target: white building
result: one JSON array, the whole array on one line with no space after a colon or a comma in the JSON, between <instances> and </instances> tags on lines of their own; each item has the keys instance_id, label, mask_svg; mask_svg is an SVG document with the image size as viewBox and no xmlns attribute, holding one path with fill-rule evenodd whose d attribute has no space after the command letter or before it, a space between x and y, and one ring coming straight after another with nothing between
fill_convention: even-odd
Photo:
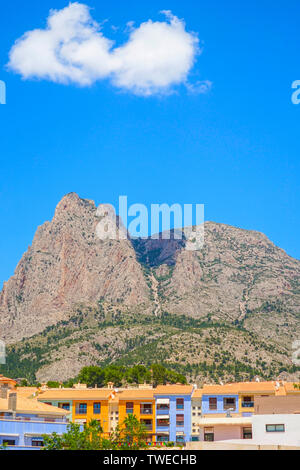
<instances>
[{"instance_id":1,"label":"white building","mask_svg":"<svg viewBox=\"0 0 300 470\"><path fill-rule=\"evenodd\" d=\"M269 415L252 415L252 421L253 443L260 445L273 445L300 446L300 414L273 414Z\"/></svg>"}]
</instances>

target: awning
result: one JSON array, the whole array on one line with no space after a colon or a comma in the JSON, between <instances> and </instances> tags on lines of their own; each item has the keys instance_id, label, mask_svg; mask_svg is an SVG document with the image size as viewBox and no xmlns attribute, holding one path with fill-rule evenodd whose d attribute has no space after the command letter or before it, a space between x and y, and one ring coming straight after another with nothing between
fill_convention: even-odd
<instances>
[{"instance_id":1,"label":"awning","mask_svg":"<svg viewBox=\"0 0 300 470\"><path fill-rule=\"evenodd\" d=\"M3 437L19 437L19 434L2 433L1 434L0 432L0 436Z\"/></svg>"},{"instance_id":2,"label":"awning","mask_svg":"<svg viewBox=\"0 0 300 470\"><path fill-rule=\"evenodd\" d=\"M166 398L158 398L157 400L157 404L165 404L169 405L170 403L170 399Z\"/></svg>"},{"instance_id":3,"label":"awning","mask_svg":"<svg viewBox=\"0 0 300 470\"><path fill-rule=\"evenodd\" d=\"M156 436L164 435L169 436L169 432L158 432L157 431Z\"/></svg>"},{"instance_id":4,"label":"awning","mask_svg":"<svg viewBox=\"0 0 300 470\"><path fill-rule=\"evenodd\" d=\"M158 415L156 416L157 420L165 420L170 419L170 416L168 415Z\"/></svg>"},{"instance_id":5,"label":"awning","mask_svg":"<svg viewBox=\"0 0 300 470\"><path fill-rule=\"evenodd\" d=\"M154 403L150 402L141 402L141 405L151 405Z\"/></svg>"},{"instance_id":6,"label":"awning","mask_svg":"<svg viewBox=\"0 0 300 470\"><path fill-rule=\"evenodd\" d=\"M211 426L224 425L251 425L252 423L252 418L250 417L240 417L232 418L234 417L229 418L223 417L219 417L214 418L201 418L197 424L195 425L200 427L204 426L207 427Z\"/></svg>"},{"instance_id":7,"label":"awning","mask_svg":"<svg viewBox=\"0 0 300 470\"><path fill-rule=\"evenodd\" d=\"M184 436L185 435L184 432L176 432L176 436Z\"/></svg>"}]
</instances>

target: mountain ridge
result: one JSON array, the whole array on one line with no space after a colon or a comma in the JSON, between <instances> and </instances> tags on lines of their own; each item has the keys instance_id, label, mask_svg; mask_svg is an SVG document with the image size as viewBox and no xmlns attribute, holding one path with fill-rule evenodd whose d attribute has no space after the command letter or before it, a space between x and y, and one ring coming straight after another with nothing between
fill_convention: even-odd
<instances>
[{"instance_id":1,"label":"mountain ridge","mask_svg":"<svg viewBox=\"0 0 300 470\"><path fill-rule=\"evenodd\" d=\"M300 324L300 262L272 243L263 233L213 222L205 222L205 243L200 251L185 251L185 240L142 239L134 240L100 240L96 235L96 227L100 220L94 201L80 198L76 193L68 193L58 204L52 219L38 227L32 243L17 265L14 275L5 283L0 294L0 336L8 345L10 366L15 368L31 357L33 373L42 378L55 379L55 369L60 369L66 379L71 370L74 377L80 366L109 361L121 361L138 354L146 360L142 350L152 350L151 354L162 359L160 341L166 346L165 355L174 359L173 367L182 367L185 361L179 346L185 344L187 351L193 343L200 365L220 354L227 362L225 351L231 351L228 345L244 332L257 343L257 354L248 340L250 360L237 349L230 362L244 364L246 370L264 373L256 364L266 361L268 373L287 369L290 375L296 373L291 362L291 342L296 339ZM203 325L208 325L209 337L214 338L214 325L224 325L215 328L225 328L224 351L218 341L211 344L211 356L204 357L202 353L210 339L203 334ZM52 344L52 336L61 338L61 343ZM194 371L193 358L189 355L188 363ZM169 322L164 333L163 322L167 317ZM281 353L271 353L272 345ZM206 368L201 366L200 376ZM46 337L50 344L43 344ZM193 328L188 325L195 321ZM228 333L229 326L234 332ZM25 369L31 370L28 363Z\"/></svg>"}]
</instances>

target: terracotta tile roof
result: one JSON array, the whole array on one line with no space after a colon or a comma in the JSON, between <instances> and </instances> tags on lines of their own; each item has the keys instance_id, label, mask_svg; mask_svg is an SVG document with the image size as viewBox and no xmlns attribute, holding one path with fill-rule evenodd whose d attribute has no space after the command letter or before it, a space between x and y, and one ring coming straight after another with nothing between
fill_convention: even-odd
<instances>
[{"instance_id":1,"label":"terracotta tile roof","mask_svg":"<svg viewBox=\"0 0 300 470\"><path fill-rule=\"evenodd\" d=\"M119 400L126 400L130 399L135 400L139 400L139 399L143 400L147 399L152 400L154 399L154 394L155 390L151 389L147 390L135 389L129 389L123 391L118 394Z\"/></svg>"},{"instance_id":2,"label":"terracotta tile roof","mask_svg":"<svg viewBox=\"0 0 300 470\"><path fill-rule=\"evenodd\" d=\"M222 385L204 385L202 391L202 395L223 394L228 394L251 393L268 393L275 394L276 389L275 386L275 382L239 382L235 383Z\"/></svg>"},{"instance_id":3,"label":"terracotta tile roof","mask_svg":"<svg viewBox=\"0 0 300 470\"><path fill-rule=\"evenodd\" d=\"M295 385L299 385L299 384L292 382L285 382L284 385L285 390L287 394L300 394L300 388L295 387Z\"/></svg>"},{"instance_id":4,"label":"terracotta tile roof","mask_svg":"<svg viewBox=\"0 0 300 470\"><path fill-rule=\"evenodd\" d=\"M15 385L18 383L13 379L5 377L1 374L0 375L0 386L5 383L10 383Z\"/></svg>"},{"instance_id":5,"label":"terracotta tile roof","mask_svg":"<svg viewBox=\"0 0 300 470\"><path fill-rule=\"evenodd\" d=\"M68 411L60 409L60 408L42 403L37 401L36 399L32 399L26 398L24 396L17 394L17 407L16 411L20 413L29 414L39 414L52 416L54 415L58 415L62 417L67 415ZM8 399L0 398L0 412L6 412L9 410L8 403Z\"/></svg>"},{"instance_id":6,"label":"terracotta tile roof","mask_svg":"<svg viewBox=\"0 0 300 470\"><path fill-rule=\"evenodd\" d=\"M192 394L193 389L193 385L164 385L166 386L161 385L154 389L154 395L188 395Z\"/></svg>"},{"instance_id":7,"label":"terracotta tile roof","mask_svg":"<svg viewBox=\"0 0 300 470\"><path fill-rule=\"evenodd\" d=\"M193 398L202 398L203 391L201 390L203 389L196 389L193 394L192 397Z\"/></svg>"},{"instance_id":8,"label":"terracotta tile roof","mask_svg":"<svg viewBox=\"0 0 300 470\"><path fill-rule=\"evenodd\" d=\"M109 398L112 394L113 390L109 389L84 389L80 390L76 389L49 389L39 393L38 398L40 400L59 400L63 399L68 400L95 400L102 399L104 400Z\"/></svg>"},{"instance_id":9,"label":"terracotta tile roof","mask_svg":"<svg viewBox=\"0 0 300 470\"><path fill-rule=\"evenodd\" d=\"M19 393L17 394L26 398L33 397L34 394L38 394L37 393L39 389L36 387L17 387L16 392Z\"/></svg>"}]
</instances>

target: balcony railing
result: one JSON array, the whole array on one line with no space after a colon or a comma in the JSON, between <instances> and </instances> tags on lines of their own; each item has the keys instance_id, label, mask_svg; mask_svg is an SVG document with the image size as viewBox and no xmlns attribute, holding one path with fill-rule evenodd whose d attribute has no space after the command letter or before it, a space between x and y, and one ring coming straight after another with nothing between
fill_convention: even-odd
<instances>
[{"instance_id":1,"label":"balcony railing","mask_svg":"<svg viewBox=\"0 0 300 470\"><path fill-rule=\"evenodd\" d=\"M169 407L165 408L157 408L156 411L157 415L168 415L170 411Z\"/></svg>"},{"instance_id":2,"label":"balcony railing","mask_svg":"<svg viewBox=\"0 0 300 470\"><path fill-rule=\"evenodd\" d=\"M157 427L168 427L170 426L170 422L168 421L157 421Z\"/></svg>"},{"instance_id":3,"label":"balcony railing","mask_svg":"<svg viewBox=\"0 0 300 470\"><path fill-rule=\"evenodd\" d=\"M254 406L254 402L242 402L242 407L245 408L253 408Z\"/></svg>"},{"instance_id":4,"label":"balcony railing","mask_svg":"<svg viewBox=\"0 0 300 470\"><path fill-rule=\"evenodd\" d=\"M153 431L153 426L151 425L145 425L144 423L144 426L147 432L148 431Z\"/></svg>"},{"instance_id":5,"label":"balcony railing","mask_svg":"<svg viewBox=\"0 0 300 470\"><path fill-rule=\"evenodd\" d=\"M148 408L141 408L140 411L141 414L146 415L152 415L153 411L151 407L150 409Z\"/></svg>"},{"instance_id":6,"label":"balcony railing","mask_svg":"<svg viewBox=\"0 0 300 470\"><path fill-rule=\"evenodd\" d=\"M236 411L236 405L234 404L224 404L224 410L228 410L233 409L231 410Z\"/></svg>"}]
</instances>

